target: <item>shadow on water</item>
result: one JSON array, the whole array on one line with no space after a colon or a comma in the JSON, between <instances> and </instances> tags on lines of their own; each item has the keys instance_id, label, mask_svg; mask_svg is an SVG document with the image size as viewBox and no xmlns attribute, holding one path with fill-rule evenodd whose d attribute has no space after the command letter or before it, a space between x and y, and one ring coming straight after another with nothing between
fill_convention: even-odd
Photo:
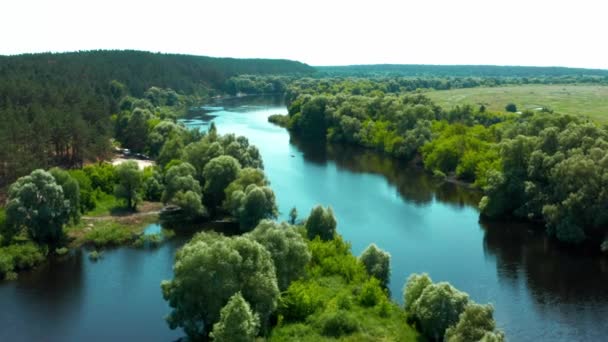
<instances>
[{"instance_id":1,"label":"shadow on water","mask_svg":"<svg viewBox=\"0 0 608 342\"><path fill-rule=\"evenodd\" d=\"M476 207L481 197L480 193L452 183L436 179L431 176L423 169L409 162L391 157L368 149L342 144L327 144L323 142L308 142L291 135L289 142L301 151L305 161L319 165L325 165L329 162L334 162L340 168L354 173L369 174L375 174L383 176L390 184L396 188L404 201L418 205L425 205L437 200L458 207L463 207L467 206Z\"/></svg>"},{"instance_id":2,"label":"shadow on water","mask_svg":"<svg viewBox=\"0 0 608 342\"><path fill-rule=\"evenodd\" d=\"M587 249L575 249L558 243L544 234L543 228L529 223L515 222L499 222L482 220L480 223L484 230L484 251L496 257L496 267L499 275L504 282L514 284L521 280L525 281L534 294L534 298L538 304L548 304L548 299L564 303L591 303L599 301L604 302L608 299L608 259L595 250Z\"/></svg>"}]
</instances>

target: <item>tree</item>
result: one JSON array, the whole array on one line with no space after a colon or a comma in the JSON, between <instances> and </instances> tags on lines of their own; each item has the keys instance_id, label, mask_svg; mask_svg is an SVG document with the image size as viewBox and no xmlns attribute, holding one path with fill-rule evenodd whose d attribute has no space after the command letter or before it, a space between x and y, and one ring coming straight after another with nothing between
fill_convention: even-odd
<instances>
[{"instance_id":1,"label":"tree","mask_svg":"<svg viewBox=\"0 0 608 342\"><path fill-rule=\"evenodd\" d=\"M214 208L222 203L225 197L224 191L228 185L236 179L241 168L240 165L236 159L230 156L223 155L212 159L205 166L203 170L203 176L205 180L204 193L206 203L210 208Z\"/></svg>"},{"instance_id":2,"label":"tree","mask_svg":"<svg viewBox=\"0 0 608 342\"><path fill-rule=\"evenodd\" d=\"M57 168L52 168L49 172L55 179L57 184L61 186L64 194L64 198L69 201L70 205L69 216L74 222L78 222L80 218L81 207L80 200L80 189L79 184L67 171Z\"/></svg>"},{"instance_id":3,"label":"tree","mask_svg":"<svg viewBox=\"0 0 608 342\"><path fill-rule=\"evenodd\" d=\"M203 170L209 161L224 154L223 148L219 142L210 143L207 139L201 139L203 140L187 145L184 150L185 160L195 167L196 171L196 179L204 185Z\"/></svg>"},{"instance_id":4,"label":"tree","mask_svg":"<svg viewBox=\"0 0 608 342\"><path fill-rule=\"evenodd\" d=\"M403 291L404 299L404 305L406 311L412 311L414 304L421 295L425 288L433 283L431 279L428 274L424 273L422 274L411 274L408 279L405 286Z\"/></svg>"},{"instance_id":5,"label":"tree","mask_svg":"<svg viewBox=\"0 0 608 342\"><path fill-rule=\"evenodd\" d=\"M291 226L284 223L280 224L270 220L262 220L253 231L246 235L266 248L270 253L274 262L279 289L285 291L291 282L305 275L305 268L311 258L311 254L303 237Z\"/></svg>"},{"instance_id":6,"label":"tree","mask_svg":"<svg viewBox=\"0 0 608 342\"><path fill-rule=\"evenodd\" d=\"M221 309L219 322L214 324L211 336L215 342L250 342L254 341L260 326L259 316L252 311L249 304L243 297L241 293L239 291L231 297L226 305Z\"/></svg>"},{"instance_id":7,"label":"tree","mask_svg":"<svg viewBox=\"0 0 608 342\"><path fill-rule=\"evenodd\" d=\"M158 164L164 167L168 164L173 160L182 160L183 154L184 144L181 137L177 135L173 135L170 139L166 141L161 149L158 157L156 160Z\"/></svg>"},{"instance_id":8,"label":"tree","mask_svg":"<svg viewBox=\"0 0 608 342\"><path fill-rule=\"evenodd\" d=\"M147 109L135 108L132 112L125 130L123 139L125 146L137 152L143 152L148 138L148 119L152 117L152 114Z\"/></svg>"},{"instance_id":9,"label":"tree","mask_svg":"<svg viewBox=\"0 0 608 342\"><path fill-rule=\"evenodd\" d=\"M512 112L513 113L517 112L517 108L515 104L511 103L510 103L505 106L505 110L508 112Z\"/></svg>"},{"instance_id":10,"label":"tree","mask_svg":"<svg viewBox=\"0 0 608 342\"><path fill-rule=\"evenodd\" d=\"M192 191L201 195L201 188L199 182L194 178L195 170L191 164L183 162L172 166L167 171L165 177L165 187L162 196L162 201L165 203L169 203L178 191Z\"/></svg>"},{"instance_id":11,"label":"tree","mask_svg":"<svg viewBox=\"0 0 608 342\"><path fill-rule=\"evenodd\" d=\"M193 220L200 217L207 216L207 212L206 208L202 204L201 194L191 190L185 191L179 190L175 195L170 202L176 205L182 209L182 217L188 220Z\"/></svg>"},{"instance_id":12,"label":"tree","mask_svg":"<svg viewBox=\"0 0 608 342\"><path fill-rule=\"evenodd\" d=\"M383 287L387 289L390 279L390 254L387 252L380 249L374 244L372 243L365 249L359 259L364 265L369 275L374 277L378 279Z\"/></svg>"},{"instance_id":13,"label":"tree","mask_svg":"<svg viewBox=\"0 0 608 342\"><path fill-rule=\"evenodd\" d=\"M482 340L487 333L495 334L493 335L504 340L504 336L500 331L495 331L496 325L493 315L493 307L490 305L482 305L471 302L460 316L457 324L448 328L446 331L444 340L448 342L459 342L478 341Z\"/></svg>"},{"instance_id":14,"label":"tree","mask_svg":"<svg viewBox=\"0 0 608 342\"><path fill-rule=\"evenodd\" d=\"M459 291L446 282L428 285L422 292L421 296L417 299L412 308L412 312L420 325L421 331L427 336L436 340L440 340L444 335L447 328L457 323L460 315L465 309L468 304L469 299L467 294Z\"/></svg>"},{"instance_id":15,"label":"tree","mask_svg":"<svg viewBox=\"0 0 608 342\"><path fill-rule=\"evenodd\" d=\"M79 189L80 205L79 211L82 213L92 210L96 207L95 194L93 190L92 182L88 175L84 171L83 169L77 169L75 170L70 170L69 172L71 177L77 181Z\"/></svg>"},{"instance_id":16,"label":"tree","mask_svg":"<svg viewBox=\"0 0 608 342\"><path fill-rule=\"evenodd\" d=\"M243 192L239 190L232 193L228 203L231 203L231 212L239 221L241 231L248 231L252 229L263 219L269 219L276 218L278 213L274 193L270 187L260 187L254 184L250 184Z\"/></svg>"},{"instance_id":17,"label":"tree","mask_svg":"<svg viewBox=\"0 0 608 342\"><path fill-rule=\"evenodd\" d=\"M310 214L306 222L306 226L308 237L311 241L317 236L318 236L325 241L333 239L336 233L336 229L337 223L332 210L331 207L325 208L319 205L312 209Z\"/></svg>"},{"instance_id":18,"label":"tree","mask_svg":"<svg viewBox=\"0 0 608 342\"><path fill-rule=\"evenodd\" d=\"M128 209L135 211L139 197L139 192L142 185L142 173L139 169L137 162L133 161L126 161L116 167L115 173L118 182L115 189L115 196L125 200Z\"/></svg>"},{"instance_id":19,"label":"tree","mask_svg":"<svg viewBox=\"0 0 608 342\"><path fill-rule=\"evenodd\" d=\"M148 167L144 169L143 178L143 195L145 200L152 201L160 201L161 197L164 190L163 179L162 174L155 168Z\"/></svg>"},{"instance_id":20,"label":"tree","mask_svg":"<svg viewBox=\"0 0 608 342\"><path fill-rule=\"evenodd\" d=\"M271 313L276 309L279 292L272 256L261 244L245 237L227 237L214 233L199 233L181 249L176 254L174 268L174 280L161 282L161 286L164 298L173 310L166 319L172 329L182 327L190 338L197 339L206 336L214 323L220 320L220 311L234 294L240 292L255 313L259 315L262 328L266 325Z\"/></svg>"},{"instance_id":21,"label":"tree","mask_svg":"<svg viewBox=\"0 0 608 342\"><path fill-rule=\"evenodd\" d=\"M298 214L296 207L295 206L290 210L289 215L289 223L293 225L297 222L296 221Z\"/></svg>"},{"instance_id":22,"label":"tree","mask_svg":"<svg viewBox=\"0 0 608 342\"><path fill-rule=\"evenodd\" d=\"M248 186L253 184L261 187L269 185L269 184L263 171L259 169L247 167L240 170L237 178L226 187L225 192L226 201L225 204L225 209L230 210L236 206L238 206L238 203L230 203L230 199L232 194L236 191L244 191Z\"/></svg>"},{"instance_id":23,"label":"tree","mask_svg":"<svg viewBox=\"0 0 608 342\"><path fill-rule=\"evenodd\" d=\"M65 199L61 186L57 184L53 176L44 170L35 170L30 175L19 178L9 189L8 200L6 208L6 219L7 231L15 233L25 227L32 239L40 243L47 243L54 244L60 241L63 236L63 225L67 223L70 217L70 201Z\"/></svg>"}]
</instances>

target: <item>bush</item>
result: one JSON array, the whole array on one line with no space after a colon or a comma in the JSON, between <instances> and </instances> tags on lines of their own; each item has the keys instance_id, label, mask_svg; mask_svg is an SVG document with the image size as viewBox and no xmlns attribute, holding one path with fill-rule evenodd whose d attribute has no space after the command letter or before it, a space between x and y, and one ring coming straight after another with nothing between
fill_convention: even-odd
<instances>
[{"instance_id":1,"label":"bush","mask_svg":"<svg viewBox=\"0 0 608 342\"><path fill-rule=\"evenodd\" d=\"M66 247L63 247L55 249L55 253L58 255L63 256L61 255L66 255L69 251L70 250Z\"/></svg>"},{"instance_id":2,"label":"bush","mask_svg":"<svg viewBox=\"0 0 608 342\"><path fill-rule=\"evenodd\" d=\"M319 295L321 288L315 283L307 283L299 281L294 281L280 298L279 309L279 314L282 315L285 320L292 321L300 321L305 320L308 316L312 314L319 308L323 306L323 303Z\"/></svg>"},{"instance_id":3,"label":"bush","mask_svg":"<svg viewBox=\"0 0 608 342\"><path fill-rule=\"evenodd\" d=\"M386 298L386 294L383 292L380 281L374 277L370 277L363 285L359 294L358 299L359 303L364 306L370 307L374 306L379 303Z\"/></svg>"},{"instance_id":4,"label":"bush","mask_svg":"<svg viewBox=\"0 0 608 342\"><path fill-rule=\"evenodd\" d=\"M127 228L114 223L109 223L102 226L97 227L93 230L89 232L85 235L85 242L89 243L93 243L97 247L113 245L120 245L125 243L132 239L133 237L132 233Z\"/></svg>"},{"instance_id":5,"label":"bush","mask_svg":"<svg viewBox=\"0 0 608 342\"><path fill-rule=\"evenodd\" d=\"M357 331L359 328L357 321L350 312L343 310L338 310L336 311L331 311L323 313L319 318L319 322L322 334L331 337L338 338L342 336L349 335Z\"/></svg>"},{"instance_id":6,"label":"bush","mask_svg":"<svg viewBox=\"0 0 608 342\"><path fill-rule=\"evenodd\" d=\"M515 104L514 103L510 103L505 106L505 110L508 112L512 112L513 113L517 112L517 108Z\"/></svg>"},{"instance_id":7,"label":"bush","mask_svg":"<svg viewBox=\"0 0 608 342\"><path fill-rule=\"evenodd\" d=\"M321 206L317 206L313 208L307 220L305 225L307 230L309 239L312 240L318 236L323 240L327 241L333 239L336 234L336 229L337 223L332 210L331 207L325 208Z\"/></svg>"},{"instance_id":8,"label":"bush","mask_svg":"<svg viewBox=\"0 0 608 342\"><path fill-rule=\"evenodd\" d=\"M309 248L312 254L312 258L309 266L311 274L315 275L328 276L340 275L347 282L368 278L364 267L352 253L350 244L344 241L339 235L335 239L328 241L323 241L318 237L309 242Z\"/></svg>"},{"instance_id":9,"label":"bush","mask_svg":"<svg viewBox=\"0 0 608 342\"><path fill-rule=\"evenodd\" d=\"M96 250L89 252L88 256L91 261L96 261L103 257L103 252L99 252Z\"/></svg>"},{"instance_id":10,"label":"bush","mask_svg":"<svg viewBox=\"0 0 608 342\"><path fill-rule=\"evenodd\" d=\"M134 247L141 248L146 247L155 248L159 246L162 242L163 240L163 234L161 233L155 233L157 234L153 234L147 235L143 234L138 237L133 244Z\"/></svg>"},{"instance_id":11,"label":"bush","mask_svg":"<svg viewBox=\"0 0 608 342\"><path fill-rule=\"evenodd\" d=\"M32 268L43 261L45 258L45 254L36 244L29 242L24 244L15 244L0 248L0 276L4 276L6 278L10 278L11 273L18 271Z\"/></svg>"},{"instance_id":12,"label":"bush","mask_svg":"<svg viewBox=\"0 0 608 342\"><path fill-rule=\"evenodd\" d=\"M421 330L427 337L439 340L444 336L446 329L458 322L460 314L464 311L468 304L469 299L467 294L457 290L448 283L444 282L433 284L426 287L422 292L421 296L417 299L412 308L412 312L420 325Z\"/></svg>"},{"instance_id":13,"label":"bush","mask_svg":"<svg viewBox=\"0 0 608 342\"><path fill-rule=\"evenodd\" d=\"M365 267L369 275L374 277L378 279L381 283L384 288L388 286L390 279L390 254L377 247L376 245L372 243L367 247L359 258Z\"/></svg>"}]
</instances>

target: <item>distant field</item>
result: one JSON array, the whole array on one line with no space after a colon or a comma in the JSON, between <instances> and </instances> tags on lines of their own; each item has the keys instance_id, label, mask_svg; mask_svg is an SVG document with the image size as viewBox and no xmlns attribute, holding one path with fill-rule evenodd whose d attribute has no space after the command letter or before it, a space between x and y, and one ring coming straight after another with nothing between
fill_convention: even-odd
<instances>
[{"instance_id":1,"label":"distant field","mask_svg":"<svg viewBox=\"0 0 608 342\"><path fill-rule=\"evenodd\" d=\"M504 107L511 102L517 105L518 110L531 109L537 109L543 107L548 107L559 113L587 116L600 123L608 123L608 86L588 85L525 85L521 86L489 87L433 91L426 93L433 100L445 108L450 108L457 105L468 104L475 105L484 104L489 110L498 111L504 111Z\"/></svg>"}]
</instances>

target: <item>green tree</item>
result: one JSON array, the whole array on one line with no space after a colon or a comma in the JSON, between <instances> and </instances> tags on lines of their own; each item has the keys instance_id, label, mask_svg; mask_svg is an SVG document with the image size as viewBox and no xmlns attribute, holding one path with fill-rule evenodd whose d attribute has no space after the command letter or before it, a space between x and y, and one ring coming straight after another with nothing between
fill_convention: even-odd
<instances>
[{"instance_id":1,"label":"green tree","mask_svg":"<svg viewBox=\"0 0 608 342\"><path fill-rule=\"evenodd\" d=\"M460 315L466 308L469 300L467 294L459 291L446 282L443 282L427 286L412 307L412 312L420 325L421 331L427 336L436 340L442 339L447 328L457 323Z\"/></svg>"},{"instance_id":2,"label":"green tree","mask_svg":"<svg viewBox=\"0 0 608 342\"><path fill-rule=\"evenodd\" d=\"M203 170L203 176L205 180L204 193L205 201L209 208L214 208L221 204L224 201L225 195L224 191L228 185L236 179L241 168L239 162L233 157L224 155L211 159L205 166Z\"/></svg>"},{"instance_id":3,"label":"green tree","mask_svg":"<svg viewBox=\"0 0 608 342\"><path fill-rule=\"evenodd\" d=\"M296 221L298 214L296 207L295 206L290 210L289 215L289 223L293 225L297 222Z\"/></svg>"},{"instance_id":4,"label":"green tree","mask_svg":"<svg viewBox=\"0 0 608 342\"><path fill-rule=\"evenodd\" d=\"M78 222L80 218L81 209L80 198L80 189L79 184L67 171L57 168L53 168L48 171L55 179L56 183L62 187L64 198L69 201L70 205L69 215L73 222Z\"/></svg>"},{"instance_id":5,"label":"green tree","mask_svg":"<svg viewBox=\"0 0 608 342\"><path fill-rule=\"evenodd\" d=\"M387 252L380 249L374 244L372 243L365 249L359 259L364 265L369 275L374 277L378 279L383 287L387 289L390 279L390 254Z\"/></svg>"},{"instance_id":6,"label":"green tree","mask_svg":"<svg viewBox=\"0 0 608 342\"><path fill-rule=\"evenodd\" d=\"M77 169L75 170L70 170L69 172L72 178L74 178L78 183L79 188L80 204L80 212L84 213L90 210L93 210L96 206L96 200L91 179L89 177L82 169Z\"/></svg>"},{"instance_id":7,"label":"green tree","mask_svg":"<svg viewBox=\"0 0 608 342\"><path fill-rule=\"evenodd\" d=\"M512 112L513 113L517 112L517 107L514 103L510 103L505 106L505 110L508 112Z\"/></svg>"},{"instance_id":8,"label":"green tree","mask_svg":"<svg viewBox=\"0 0 608 342\"><path fill-rule=\"evenodd\" d=\"M201 139L203 140L187 145L184 150L185 160L195 167L196 171L195 178L202 184L204 184L203 170L209 161L224 154L223 148L219 142L209 142L208 139Z\"/></svg>"},{"instance_id":9,"label":"green tree","mask_svg":"<svg viewBox=\"0 0 608 342\"><path fill-rule=\"evenodd\" d=\"M174 279L170 281L163 281L161 285L163 296L173 310L166 319L172 329L182 327L189 337L196 339L206 336L214 323L220 320L220 311L234 294L241 292L242 296L251 306L254 312L259 315L263 327L265 326L271 313L276 309L279 292L272 256L261 244L244 237L235 237L231 238L212 233L199 233L195 237L176 253L174 269Z\"/></svg>"},{"instance_id":10,"label":"green tree","mask_svg":"<svg viewBox=\"0 0 608 342\"><path fill-rule=\"evenodd\" d=\"M448 342L458 342L481 341L487 333L491 333L502 340L504 340L504 335L500 332L496 330L496 324L493 315L493 307L490 305L482 305L474 303L470 303L466 308L463 313L461 313L457 324L448 328L446 331L444 340Z\"/></svg>"},{"instance_id":11,"label":"green tree","mask_svg":"<svg viewBox=\"0 0 608 342\"><path fill-rule=\"evenodd\" d=\"M173 135L170 139L166 141L161 149L158 157L156 160L160 166L164 167L168 164L173 160L181 160L183 157L184 144L182 138L177 135Z\"/></svg>"},{"instance_id":12,"label":"green tree","mask_svg":"<svg viewBox=\"0 0 608 342\"><path fill-rule=\"evenodd\" d=\"M318 236L325 241L333 239L336 233L336 229L337 223L332 210L331 207L325 208L319 205L312 209L310 214L306 222L306 227L308 236L311 241L317 236Z\"/></svg>"},{"instance_id":13,"label":"green tree","mask_svg":"<svg viewBox=\"0 0 608 342\"><path fill-rule=\"evenodd\" d=\"M201 188L199 182L194 178L195 168L189 163L183 162L172 166L167 171L165 177L165 187L162 196L162 200L165 204L171 202L176 193L180 191L184 192L188 191L192 191L201 195Z\"/></svg>"},{"instance_id":14,"label":"green tree","mask_svg":"<svg viewBox=\"0 0 608 342\"><path fill-rule=\"evenodd\" d=\"M138 164L134 161L126 161L116 167L115 173L118 182L115 189L115 197L126 200L126 205L129 210L135 211L139 198L139 192L142 186L142 173L139 169Z\"/></svg>"},{"instance_id":15,"label":"green tree","mask_svg":"<svg viewBox=\"0 0 608 342\"><path fill-rule=\"evenodd\" d=\"M274 193L270 187L259 187L255 184L251 184L243 191L234 191L228 201L232 204L231 212L239 221L241 231L248 231L254 228L261 220L266 219L276 218L278 213Z\"/></svg>"},{"instance_id":16,"label":"green tree","mask_svg":"<svg viewBox=\"0 0 608 342\"><path fill-rule=\"evenodd\" d=\"M148 167L144 169L143 180L143 196L145 200L152 201L160 201L162 194L164 190L163 178L161 173L155 168Z\"/></svg>"},{"instance_id":17,"label":"green tree","mask_svg":"<svg viewBox=\"0 0 608 342\"><path fill-rule=\"evenodd\" d=\"M262 220L255 229L246 235L248 237L256 241L266 248L270 253L274 262L279 289L282 291L287 289L291 282L305 275L305 268L311 258L311 254L304 238L290 225L283 223L280 224L270 220Z\"/></svg>"},{"instance_id":18,"label":"green tree","mask_svg":"<svg viewBox=\"0 0 608 342\"><path fill-rule=\"evenodd\" d=\"M425 273L421 274L411 274L408 279L405 286L403 291L405 311L411 312L413 308L415 303L421 295L425 288L433 283L431 279L428 274Z\"/></svg>"},{"instance_id":19,"label":"green tree","mask_svg":"<svg viewBox=\"0 0 608 342\"><path fill-rule=\"evenodd\" d=\"M221 342L253 342L259 330L260 323L258 315L252 311L249 304L243 297L239 291L231 297L226 305L221 309L219 322L214 324L213 329L210 335L214 341Z\"/></svg>"},{"instance_id":20,"label":"green tree","mask_svg":"<svg viewBox=\"0 0 608 342\"><path fill-rule=\"evenodd\" d=\"M65 199L61 186L57 184L53 176L44 170L35 170L30 175L20 178L9 188L8 201L6 208L6 225L10 228L6 230L14 234L25 227L32 239L37 242L55 244L59 242L63 236L63 225L67 223L70 217L70 201Z\"/></svg>"},{"instance_id":21,"label":"green tree","mask_svg":"<svg viewBox=\"0 0 608 342\"><path fill-rule=\"evenodd\" d=\"M132 112L125 130L123 140L125 146L137 152L143 152L145 148L148 137L148 125L147 121L153 116L147 109L136 108Z\"/></svg>"},{"instance_id":22,"label":"green tree","mask_svg":"<svg viewBox=\"0 0 608 342\"><path fill-rule=\"evenodd\" d=\"M269 184L263 171L259 169L247 167L240 170L237 178L227 186L224 192L226 197L225 208L230 211L233 208L238 207L239 203L230 203L231 195L236 191L244 191L248 186L253 184L261 187L269 185Z\"/></svg>"}]
</instances>

